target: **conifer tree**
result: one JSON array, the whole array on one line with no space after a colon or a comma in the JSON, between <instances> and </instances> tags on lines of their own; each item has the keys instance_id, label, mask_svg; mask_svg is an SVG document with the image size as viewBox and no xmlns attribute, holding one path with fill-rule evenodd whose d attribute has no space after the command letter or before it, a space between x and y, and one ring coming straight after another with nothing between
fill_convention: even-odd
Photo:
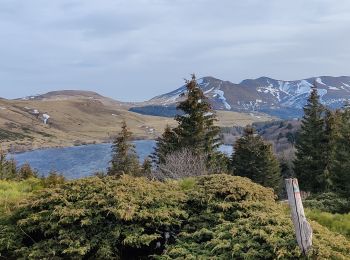
<instances>
[{"instance_id":1,"label":"conifer tree","mask_svg":"<svg viewBox=\"0 0 350 260\"><path fill-rule=\"evenodd\" d=\"M332 159L331 169L331 173L332 187L334 191L346 196L350 197L350 107L346 106L343 113L341 115L338 135L336 135L335 140L335 146Z\"/></svg>"},{"instance_id":2,"label":"conifer tree","mask_svg":"<svg viewBox=\"0 0 350 260\"><path fill-rule=\"evenodd\" d=\"M177 149L178 145L178 141L177 137L175 133L170 127L171 126L167 125L161 137L159 137L156 141L156 145L155 150L151 157L154 163L158 165L164 163L165 163L165 159L167 155L173 152Z\"/></svg>"},{"instance_id":3,"label":"conifer tree","mask_svg":"<svg viewBox=\"0 0 350 260\"><path fill-rule=\"evenodd\" d=\"M294 161L294 171L299 181L300 186L302 190L312 192L321 192L325 190L326 186L326 175L328 175L327 163L328 157L328 146L329 140L325 130L324 113L325 111L323 106L320 102L316 87L313 87L310 95L304 109L304 115L302 121L300 132L296 141L296 157Z\"/></svg>"},{"instance_id":4,"label":"conifer tree","mask_svg":"<svg viewBox=\"0 0 350 260\"><path fill-rule=\"evenodd\" d=\"M17 177L17 164L15 160L13 158L9 160L7 160L7 153L4 151L0 149L0 179L10 180L18 178Z\"/></svg>"},{"instance_id":5,"label":"conifer tree","mask_svg":"<svg viewBox=\"0 0 350 260\"><path fill-rule=\"evenodd\" d=\"M11 159L7 161L6 167L7 169L8 179L13 179L17 178L17 162L13 159L15 158L11 158Z\"/></svg>"},{"instance_id":6,"label":"conifer tree","mask_svg":"<svg viewBox=\"0 0 350 260\"><path fill-rule=\"evenodd\" d=\"M6 179L7 177L7 162L6 158L7 154L2 150L0 150L0 180Z\"/></svg>"},{"instance_id":7,"label":"conifer tree","mask_svg":"<svg viewBox=\"0 0 350 260\"><path fill-rule=\"evenodd\" d=\"M232 157L232 164L233 174L236 175L250 178L251 180L264 186L273 188L277 193L280 185L281 175L278 159L275 157L272 150L272 145L263 141L262 137L256 134L251 126L247 126L244 130L243 136L237 140L234 149L234 153Z\"/></svg>"},{"instance_id":8,"label":"conifer tree","mask_svg":"<svg viewBox=\"0 0 350 260\"><path fill-rule=\"evenodd\" d=\"M214 123L217 119L207 98L196 81L195 75L192 75L192 79L186 82L187 91L185 100L179 103L176 109L183 111L183 115L177 115L175 118L178 123L178 127L173 130L178 138L178 142L177 149L188 148L197 154L206 154L208 157L208 163L210 164L217 153L217 149L220 144L219 131L220 131L219 127L215 126Z\"/></svg>"},{"instance_id":9,"label":"conifer tree","mask_svg":"<svg viewBox=\"0 0 350 260\"><path fill-rule=\"evenodd\" d=\"M143 177L150 177L152 173L152 162L150 158L148 156L144 161L141 168L142 168L141 173Z\"/></svg>"},{"instance_id":10,"label":"conifer tree","mask_svg":"<svg viewBox=\"0 0 350 260\"><path fill-rule=\"evenodd\" d=\"M325 186L325 191L330 191L332 188L332 178L333 170L332 168L334 164L334 158L336 151L336 143L340 136L340 129L342 122L341 123L342 117L342 113L339 109L334 112L328 109L326 109L324 121L325 123L325 148L324 146L325 153L325 157L326 167L324 171L324 177L323 175Z\"/></svg>"},{"instance_id":11,"label":"conifer tree","mask_svg":"<svg viewBox=\"0 0 350 260\"><path fill-rule=\"evenodd\" d=\"M137 153L136 155L135 146L131 142L132 133L128 130L125 120L122 124L122 130L118 135L113 142L112 147L112 156L111 165L108 171L107 175L118 176L124 174L139 175L140 168Z\"/></svg>"},{"instance_id":12,"label":"conifer tree","mask_svg":"<svg viewBox=\"0 0 350 260\"><path fill-rule=\"evenodd\" d=\"M18 170L17 177L20 180L32 178L37 178L38 176L37 172L32 169L29 163L26 163L21 166L22 167Z\"/></svg>"}]
</instances>

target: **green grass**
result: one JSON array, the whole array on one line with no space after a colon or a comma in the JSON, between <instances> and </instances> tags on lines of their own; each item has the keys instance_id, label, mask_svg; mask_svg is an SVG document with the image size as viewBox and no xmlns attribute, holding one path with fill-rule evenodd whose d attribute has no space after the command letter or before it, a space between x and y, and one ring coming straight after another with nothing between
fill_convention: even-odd
<instances>
[{"instance_id":1,"label":"green grass","mask_svg":"<svg viewBox=\"0 0 350 260\"><path fill-rule=\"evenodd\" d=\"M343 235L350 239L350 213L346 214L332 214L327 212L323 212L319 210L312 210L308 209L307 208L306 213L307 218L311 219L328 228L329 230L334 231Z\"/></svg>"},{"instance_id":2,"label":"green grass","mask_svg":"<svg viewBox=\"0 0 350 260\"><path fill-rule=\"evenodd\" d=\"M194 178L188 177L190 178L183 178L185 179L178 180L178 182L182 190L184 190L184 191L193 189L194 185L195 187L196 182L195 178Z\"/></svg>"},{"instance_id":3,"label":"green grass","mask_svg":"<svg viewBox=\"0 0 350 260\"><path fill-rule=\"evenodd\" d=\"M0 215L7 214L11 213L20 203L23 199L29 196L33 191L39 190L43 188L41 179L32 178L27 180L19 181L10 181L0 180Z\"/></svg>"}]
</instances>

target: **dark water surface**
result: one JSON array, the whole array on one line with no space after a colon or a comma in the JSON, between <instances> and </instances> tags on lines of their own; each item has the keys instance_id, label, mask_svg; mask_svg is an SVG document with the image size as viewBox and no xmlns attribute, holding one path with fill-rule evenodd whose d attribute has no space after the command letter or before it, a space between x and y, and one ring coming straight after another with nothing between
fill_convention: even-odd
<instances>
[{"instance_id":1,"label":"dark water surface","mask_svg":"<svg viewBox=\"0 0 350 260\"><path fill-rule=\"evenodd\" d=\"M12 157L21 165L27 162L35 169L38 170L40 175L46 175L53 170L60 172L68 179L73 179L80 178L92 175L96 172L101 171L106 171L106 170L111 159L111 144L94 144L89 145L61 148L55 148L35 150L17 154L9 155ZM155 140L140 140L132 142L136 145L136 150L141 162L149 155L153 152L155 144ZM219 150L228 154L232 153L232 146L222 145Z\"/></svg>"}]
</instances>

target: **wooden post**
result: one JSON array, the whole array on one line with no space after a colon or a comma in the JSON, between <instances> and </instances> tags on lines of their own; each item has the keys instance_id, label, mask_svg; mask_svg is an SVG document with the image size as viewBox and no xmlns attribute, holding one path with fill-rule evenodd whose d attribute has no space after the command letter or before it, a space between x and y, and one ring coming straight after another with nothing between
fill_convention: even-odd
<instances>
[{"instance_id":1,"label":"wooden post","mask_svg":"<svg viewBox=\"0 0 350 260\"><path fill-rule=\"evenodd\" d=\"M312 245L312 229L305 216L304 210L302 202L298 183L298 179L287 179L285 180L287 195L288 193L288 199L291 211L291 214L295 230L295 232L298 244L302 251L305 256Z\"/></svg>"}]
</instances>

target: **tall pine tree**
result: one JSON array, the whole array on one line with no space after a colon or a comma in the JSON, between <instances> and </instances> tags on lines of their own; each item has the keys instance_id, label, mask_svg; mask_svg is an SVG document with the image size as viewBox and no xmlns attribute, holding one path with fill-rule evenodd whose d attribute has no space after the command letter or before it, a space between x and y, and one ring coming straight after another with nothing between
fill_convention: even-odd
<instances>
[{"instance_id":1,"label":"tall pine tree","mask_svg":"<svg viewBox=\"0 0 350 260\"><path fill-rule=\"evenodd\" d=\"M132 133L128 130L125 120L122 124L122 130L118 135L113 142L112 149L112 156L111 165L108 171L108 175L115 176L119 176L124 174L128 174L138 176L140 171L140 167L137 154L136 155L135 146L131 142Z\"/></svg>"},{"instance_id":2,"label":"tall pine tree","mask_svg":"<svg viewBox=\"0 0 350 260\"><path fill-rule=\"evenodd\" d=\"M173 152L177 149L178 145L178 139L175 133L170 127L171 126L167 125L161 137L157 138L155 150L151 157L153 162L158 165L161 164L165 163L165 159L168 154Z\"/></svg>"},{"instance_id":3,"label":"tall pine tree","mask_svg":"<svg viewBox=\"0 0 350 260\"><path fill-rule=\"evenodd\" d=\"M280 187L281 175L279 163L273 153L271 144L265 143L261 136L255 134L254 130L251 126L247 126L244 130L243 136L236 141L234 148L234 153L232 157L232 164L233 174L236 175L249 178L253 181L267 187L273 188L277 193Z\"/></svg>"},{"instance_id":4,"label":"tall pine tree","mask_svg":"<svg viewBox=\"0 0 350 260\"><path fill-rule=\"evenodd\" d=\"M326 164L324 172L324 177L323 175L325 186L324 185L325 191L330 191L333 185L332 182L333 169L334 163L334 159L336 151L336 143L340 136L340 129L342 122L341 123L342 117L342 113L339 109L333 112L328 109L326 109L324 121L325 123L325 144L324 148L325 152L325 160Z\"/></svg>"},{"instance_id":5,"label":"tall pine tree","mask_svg":"<svg viewBox=\"0 0 350 260\"><path fill-rule=\"evenodd\" d=\"M331 173L332 187L334 191L346 196L350 197L350 106L347 105L344 110L340 117L339 131L335 137L335 147L333 153L331 168Z\"/></svg>"},{"instance_id":6,"label":"tall pine tree","mask_svg":"<svg viewBox=\"0 0 350 260\"><path fill-rule=\"evenodd\" d=\"M325 110L323 106L320 102L318 93L316 87L313 87L310 95L304 108L304 115L302 121L301 128L296 143L296 157L294 161L294 171L299 181L300 186L302 190L316 193L317 192L321 192L325 190L327 186L326 177L330 171L327 169L329 156L328 151L329 137L325 130L324 114Z\"/></svg>"},{"instance_id":7,"label":"tall pine tree","mask_svg":"<svg viewBox=\"0 0 350 260\"><path fill-rule=\"evenodd\" d=\"M192 79L186 82L187 93L185 100L179 103L176 109L183 111L183 115L177 115L175 118L178 123L178 127L173 130L178 138L178 142L177 149L185 148L189 148L196 154L204 153L204 154L208 155L208 164L212 163L217 154L217 149L220 144L220 140L219 136L220 128L214 125L215 121L217 121L216 116L207 97L206 97L198 84L194 75L192 75Z\"/></svg>"}]
</instances>

